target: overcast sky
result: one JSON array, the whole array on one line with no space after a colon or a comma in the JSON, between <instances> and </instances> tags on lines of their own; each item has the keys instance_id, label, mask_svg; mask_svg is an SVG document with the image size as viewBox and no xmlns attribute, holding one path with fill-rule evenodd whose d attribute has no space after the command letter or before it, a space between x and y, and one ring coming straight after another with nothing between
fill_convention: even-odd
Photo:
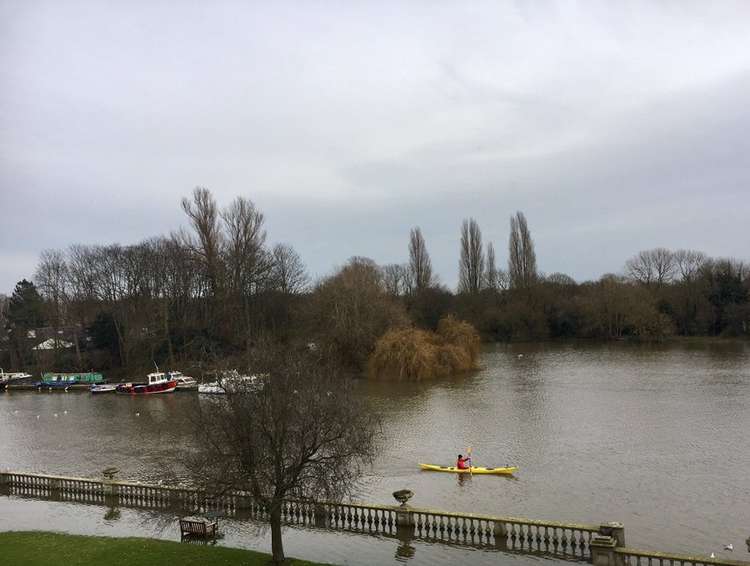
<instances>
[{"instance_id":1,"label":"overcast sky","mask_svg":"<svg viewBox=\"0 0 750 566\"><path fill-rule=\"evenodd\" d=\"M269 241L292 243L315 275L324 275L353 255L368 256L381 263L406 261L409 228L421 225L435 267L444 284L456 285L459 230L462 218L475 217L505 264L510 214L524 210L535 241L540 269L586 279L621 270L625 260L639 250L658 246L697 248L712 255L750 257L750 2L387 2L249 2L0 0L0 292L9 293L18 279L32 276L40 250L78 243L133 243L186 225L178 200L198 184L210 188L223 206L239 194L251 198L266 215Z\"/></svg>"}]
</instances>

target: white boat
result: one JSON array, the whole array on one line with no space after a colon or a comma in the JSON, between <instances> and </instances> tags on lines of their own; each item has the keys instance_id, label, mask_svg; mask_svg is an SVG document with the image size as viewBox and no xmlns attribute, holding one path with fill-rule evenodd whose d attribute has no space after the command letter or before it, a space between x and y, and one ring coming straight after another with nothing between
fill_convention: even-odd
<instances>
[{"instance_id":1,"label":"white boat","mask_svg":"<svg viewBox=\"0 0 750 566\"><path fill-rule=\"evenodd\" d=\"M221 395L226 394L226 390L217 382L209 382L207 383L202 383L198 385L198 393L203 394Z\"/></svg>"},{"instance_id":2,"label":"white boat","mask_svg":"<svg viewBox=\"0 0 750 566\"><path fill-rule=\"evenodd\" d=\"M200 384L198 387L198 392L204 394L211 394L218 395L249 390L257 390L263 387L262 381L256 376L240 375L235 369L224 373L218 381Z\"/></svg>"},{"instance_id":3,"label":"white boat","mask_svg":"<svg viewBox=\"0 0 750 566\"><path fill-rule=\"evenodd\" d=\"M32 375L27 373L21 372L15 372L7 373L0 367L0 390L4 389L7 385L14 381L17 381L32 378Z\"/></svg>"},{"instance_id":4,"label":"white boat","mask_svg":"<svg viewBox=\"0 0 750 566\"><path fill-rule=\"evenodd\" d=\"M198 390L198 382L194 378L189 376L185 376L182 372L178 371L167 372L167 377L174 380L178 383L176 389L179 391L183 391Z\"/></svg>"},{"instance_id":5,"label":"white boat","mask_svg":"<svg viewBox=\"0 0 750 566\"><path fill-rule=\"evenodd\" d=\"M111 393L115 393L117 386L117 384L92 384L90 387L90 391L92 394Z\"/></svg>"}]
</instances>

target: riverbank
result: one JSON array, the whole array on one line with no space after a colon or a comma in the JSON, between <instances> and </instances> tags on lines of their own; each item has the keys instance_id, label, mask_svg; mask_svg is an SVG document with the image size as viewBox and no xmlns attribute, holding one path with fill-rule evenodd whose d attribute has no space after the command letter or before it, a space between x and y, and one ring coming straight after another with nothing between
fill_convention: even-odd
<instances>
[{"instance_id":1,"label":"riverbank","mask_svg":"<svg viewBox=\"0 0 750 566\"><path fill-rule=\"evenodd\" d=\"M111 566L201 566L207 564L218 566L267 566L271 561L271 555L240 549L192 544L142 538L120 538L72 535L59 533L33 532L0 532L0 546L3 563L19 566L47 566L53 562L72 566L96 566L104 564ZM320 563L289 559L285 563L296 566L316 566Z\"/></svg>"}]
</instances>

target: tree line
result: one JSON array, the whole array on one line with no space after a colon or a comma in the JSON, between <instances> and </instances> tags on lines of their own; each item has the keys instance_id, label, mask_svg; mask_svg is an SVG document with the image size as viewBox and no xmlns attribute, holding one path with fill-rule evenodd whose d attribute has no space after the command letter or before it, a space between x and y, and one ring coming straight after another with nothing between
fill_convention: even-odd
<instances>
[{"instance_id":1,"label":"tree line","mask_svg":"<svg viewBox=\"0 0 750 566\"><path fill-rule=\"evenodd\" d=\"M63 336L73 347L53 350L54 359L43 362L56 368L137 368L183 362L247 364L262 343L301 343L317 349L354 371L363 370L378 338L390 329L411 326L436 331L439 321L449 314L471 323L485 340L538 340L574 337L608 339L634 338L651 340L674 336L747 336L750 332L750 268L740 260L711 258L698 251L657 248L640 252L625 263L623 272L580 283L562 273L545 274L538 270L533 239L525 216L520 211L510 218L506 267L500 267L493 242L484 243L480 227L473 218L461 223L457 291L451 291L434 275L425 237L417 226L410 231L405 263L380 266L369 258L353 257L328 277L312 282L299 255L290 244L268 244L263 213L248 199L240 196L222 209L208 189L199 187L180 203L191 228L159 235L133 245L74 245L64 250L44 250L32 280L19 282L11 297L0 297L0 326L5 329L0 361L6 367L23 367L42 363L32 349L39 336L29 332L47 326L50 336Z\"/></svg>"}]
</instances>

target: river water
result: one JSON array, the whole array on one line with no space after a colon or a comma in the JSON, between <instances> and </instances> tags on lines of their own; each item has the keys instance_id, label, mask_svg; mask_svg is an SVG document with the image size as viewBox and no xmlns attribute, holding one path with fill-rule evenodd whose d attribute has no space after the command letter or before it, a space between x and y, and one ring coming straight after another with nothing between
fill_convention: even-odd
<instances>
[{"instance_id":1,"label":"river water","mask_svg":"<svg viewBox=\"0 0 750 566\"><path fill-rule=\"evenodd\" d=\"M629 547L743 558L745 538L750 534L750 344L739 342L688 342L665 345L603 344L578 343L498 346L485 349L479 372L457 378L418 383L358 382L358 391L383 416L385 441L359 499L375 503L392 503L391 492L405 487L414 491L413 506L573 522L623 521ZM143 398L54 393L14 392L0 395L0 468L91 477L112 464L120 468L120 478L152 482L161 480L164 468L178 460L191 434L187 415L201 399L189 393ZM139 511L123 510L118 520L104 519L101 508L0 497L0 529L40 528L115 535L155 534ZM336 535L289 529L285 538L289 555L338 563L364 564L403 561L397 542L359 535ZM417 462L449 464L470 445L476 466L516 465L521 469L515 478L484 476L465 477L419 471ZM466 551L438 544L415 543L409 564L461 562ZM239 524L230 525L226 544L267 549L269 536ZM497 553L472 551L472 563L497 563ZM732 541L735 555L721 550ZM172 531L157 536L175 537Z\"/></svg>"}]
</instances>

